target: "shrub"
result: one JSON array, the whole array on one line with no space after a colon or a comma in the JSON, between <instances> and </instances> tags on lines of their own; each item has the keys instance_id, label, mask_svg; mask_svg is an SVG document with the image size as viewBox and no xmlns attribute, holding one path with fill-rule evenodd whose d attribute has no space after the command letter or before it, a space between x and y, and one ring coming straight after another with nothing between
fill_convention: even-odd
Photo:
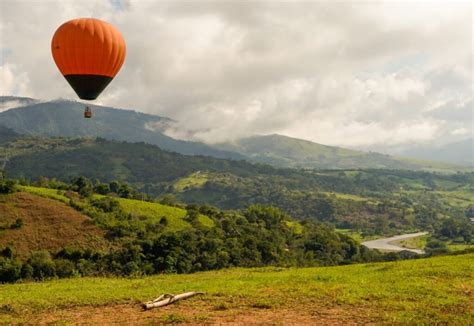
<instances>
[{"instance_id":1,"label":"shrub","mask_svg":"<svg viewBox=\"0 0 474 326\"><path fill-rule=\"evenodd\" d=\"M3 194L7 194L12 193L16 191L16 181L12 180L3 180L1 181L0 182L0 193Z\"/></svg>"},{"instance_id":2,"label":"shrub","mask_svg":"<svg viewBox=\"0 0 474 326\"><path fill-rule=\"evenodd\" d=\"M54 261L55 265L56 275L61 278L65 278L74 276L76 273L76 271L74 263L69 260L65 259L57 259Z\"/></svg>"},{"instance_id":3,"label":"shrub","mask_svg":"<svg viewBox=\"0 0 474 326\"><path fill-rule=\"evenodd\" d=\"M0 281L1 283L10 282L14 282L20 278L21 276L21 263L15 260L6 258L0 258Z\"/></svg>"},{"instance_id":4,"label":"shrub","mask_svg":"<svg viewBox=\"0 0 474 326\"><path fill-rule=\"evenodd\" d=\"M37 252L33 252L28 260L28 264L32 267L33 271L32 276L34 279L41 280L48 278L55 277L55 265L48 251L39 251Z\"/></svg>"},{"instance_id":5,"label":"shrub","mask_svg":"<svg viewBox=\"0 0 474 326\"><path fill-rule=\"evenodd\" d=\"M19 218L15 220L15 222L11 224L10 228L13 229L18 229L22 227L23 225L23 220Z\"/></svg>"}]
</instances>

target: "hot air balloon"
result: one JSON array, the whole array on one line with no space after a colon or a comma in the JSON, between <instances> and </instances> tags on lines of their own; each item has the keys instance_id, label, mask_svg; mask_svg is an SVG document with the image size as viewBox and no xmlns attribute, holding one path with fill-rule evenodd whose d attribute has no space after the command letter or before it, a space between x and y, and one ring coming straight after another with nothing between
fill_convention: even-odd
<instances>
[{"instance_id":1,"label":"hot air balloon","mask_svg":"<svg viewBox=\"0 0 474 326\"><path fill-rule=\"evenodd\" d=\"M80 99L89 100L95 100L117 74L125 60L126 50L125 42L120 32L112 25L102 20L91 18L81 18L68 21L61 25L56 31L52 39L51 48L54 60L58 68ZM92 111L87 106L83 116L89 119L92 115Z\"/></svg>"}]
</instances>

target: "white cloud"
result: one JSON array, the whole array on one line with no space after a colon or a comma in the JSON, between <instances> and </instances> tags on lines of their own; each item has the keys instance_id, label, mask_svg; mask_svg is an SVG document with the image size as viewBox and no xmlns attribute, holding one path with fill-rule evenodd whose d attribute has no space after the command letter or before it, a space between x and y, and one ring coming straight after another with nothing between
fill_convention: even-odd
<instances>
[{"instance_id":1,"label":"white cloud","mask_svg":"<svg viewBox=\"0 0 474 326\"><path fill-rule=\"evenodd\" d=\"M9 64L7 63L0 66L0 95L18 95L27 94L30 92L29 85L29 80L27 72L24 71L14 64Z\"/></svg>"},{"instance_id":2,"label":"white cloud","mask_svg":"<svg viewBox=\"0 0 474 326\"><path fill-rule=\"evenodd\" d=\"M453 136L454 135L457 135L462 136L470 134L470 131L466 128L458 128L456 129L451 132Z\"/></svg>"},{"instance_id":3,"label":"white cloud","mask_svg":"<svg viewBox=\"0 0 474 326\"><path fill-rule=\"evenodd\" d=\"M172 136L209 142L216 142L249 135L279 132L323 143L349 146L391 144L411 144L453 135L453 130L467 130L472 133L472 38L472 4L443 2L353 2L193 1L156 2L152 1L90 1L54 0L42 1L2 0L0 4L0 45L12 52L1 60L2 92L42 98L68 97L75 98L75 94L59 74L51 58L49 44L55 29L63 22L71 18L93 16L110 21L122 31L127 43L127 59L121 72L99 99L98 103L168 116L180 121L167 131Z\"/></svg>"}]
</instances>

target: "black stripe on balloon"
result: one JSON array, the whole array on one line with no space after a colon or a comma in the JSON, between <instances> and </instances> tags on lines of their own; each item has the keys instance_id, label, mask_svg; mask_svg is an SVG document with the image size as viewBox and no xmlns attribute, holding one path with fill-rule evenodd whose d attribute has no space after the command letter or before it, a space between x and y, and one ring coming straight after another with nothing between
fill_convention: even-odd
<instances>
[{"instance_id":1,"label":"black stripe on balloon","mask_svg":"<svg viewBox=\"0 0 474 326\"><path fill-rule=\"evenodd\" d=\"M98 75L76 74L72 74L70 75L66 75L64 76L79 97L81 99L88 100L92 100L96 99L112 80L113 78L108 76Z\"/></svg>"}]
</instances>

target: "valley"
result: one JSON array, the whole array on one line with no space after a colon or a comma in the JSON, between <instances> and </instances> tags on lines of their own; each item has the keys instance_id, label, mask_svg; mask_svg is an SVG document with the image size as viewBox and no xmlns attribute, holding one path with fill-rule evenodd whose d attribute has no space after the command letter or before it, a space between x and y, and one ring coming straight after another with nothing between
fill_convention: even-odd
<instances>
[{"instance_id":1,"label":"valley","mask_svg":"<svg viewBox=\"0 0 474 326\"><path fill-rule=\"evenodd\" d=\"M0 191L0 283L17 283L0 285L0 323L76 323L86 317L95 323L116 323L126 319L141 323L247 323L279 320L307 324L322 321L332 324L363 323L413 323L420 319L435 323L450 321L464 323L472 320L472 261L474 218L474 171L443 163L412 160L397 160L374 153L366 154L310 143L299 146L297 140L274 136L258 138L235 145L220 145L202 152L199 144L155 141L157 135L137 135L133 142L108 134L103 137L85 137L70 126L71 134L64 134L55 122L25 135L17 131L36 130L24 118L5 111L16 125L16 130L0 126L0 149L3 165ZM160 310L141 312L139 303L165 293L177 293L191 290L204 291L208 294ZM103 109L104 120L116 121L117 109ZM58 102L53 105L55 120L69 103ZM139 125L151 117L137 115L135 123ZM35 103L37 110L52 110L48 105ZM309 155L302 162L298 148ZM365 165L366 158L375 165ZM173 122L154 117L163 123Z\"/></svg>"}]
</instances>

